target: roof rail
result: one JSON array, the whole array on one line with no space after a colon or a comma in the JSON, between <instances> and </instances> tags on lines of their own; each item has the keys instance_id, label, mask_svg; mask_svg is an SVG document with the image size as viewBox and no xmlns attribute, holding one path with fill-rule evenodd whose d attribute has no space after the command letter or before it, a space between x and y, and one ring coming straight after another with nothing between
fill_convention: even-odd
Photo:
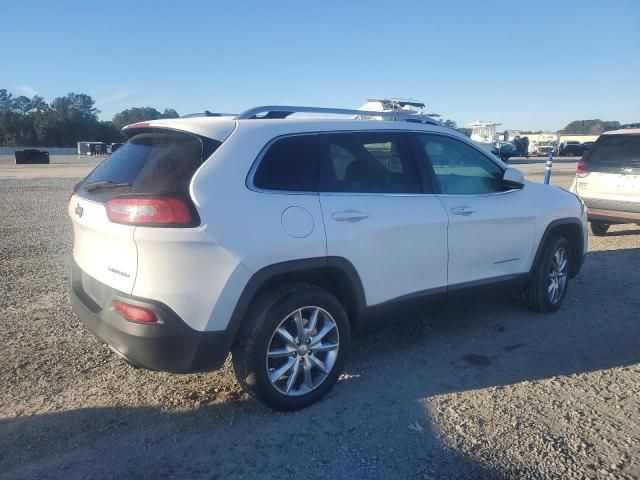
<instances>
[{"instance_id":1,"label":"roof rail","mask_svg":"<svg viewBox=\"0 0 640 480\"><path fill-rule=\"evenodd\" d=\"M235 120L246 119L283 119L295 113L313 113L335 115L347 115L354 116L358 119L373 119L381 117L385 120L402 121L435 125L442 125L439 121L425 115L405 113L398 111L390 111L384 112L361 110L330 108L314 107L292 106L260 106L245 111L235 116Z\"/></svg>"},{"instance_id":2,"label":"roof rail","mask_svg":"<svg viewBox=\"0 0 640 480\"><path fill-rule=\"evenodd\" d=\"M188 118L209 117L233 116L237 115L236 114L230 113L212 112L208 110L203 111L205 112L199 113L194 113L181 116L180 118Z\"/></svg>"}]
</instances>

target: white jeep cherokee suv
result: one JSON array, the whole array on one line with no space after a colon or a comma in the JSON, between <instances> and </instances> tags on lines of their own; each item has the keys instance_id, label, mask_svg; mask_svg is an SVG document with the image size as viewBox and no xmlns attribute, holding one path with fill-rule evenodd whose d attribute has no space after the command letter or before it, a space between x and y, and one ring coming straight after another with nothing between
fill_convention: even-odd
<instances>
[{"instance_id":1,"label":"white jeep cherokee suv","mask_svg":"<svg viewBox=\"0 0 640 480\"><path fill-rule=\"evenodd\" d=\"M129 140L76 186L68 207L74 230L71 300L79 319L114 351L136 366L172 372L191 372L218 369L231 351L238 380L251 394L274 409L297 409L315 402L331 388L343 369L352 333L385 321L396 321L427 304L477 294L520 291L527 306L544 313L559 309L571 278L579 272L587 248L586 215L579 198L558 188L532 183L462 135L426 117L376 112L376 119L288 118L296 112L351 113L355 112L301 107L262 107L234 117L207 117L145 122L124 127Z\"/></svg>"},{"instance_id":2,"label":"white jeep cherokee suv","mask_svg":"<svg viewBox=\"0 0 640 480\"><path fill-rule=\"evenodd\" d=\"M593 234L599 236L605 235L611 224L640 223L640 124L623 125L619 130L605 132L598 138L595 144L582 158L578 165L575 181L571 190L578 194L586 204L588 217Z\"/></svg>"}]
</instances>

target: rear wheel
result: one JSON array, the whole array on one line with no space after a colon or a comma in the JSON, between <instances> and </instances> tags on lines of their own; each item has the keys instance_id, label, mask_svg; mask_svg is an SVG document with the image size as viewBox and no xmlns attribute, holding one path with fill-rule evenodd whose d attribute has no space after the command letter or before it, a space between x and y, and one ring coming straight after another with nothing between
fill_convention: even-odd
<instances>
[{"instance_id":1,"label":"rear wheel","mask_svg":"<svg viewBox=\"0 0 640 480\"><path fill-rule=\"evenodd\" d=\"M610 226L611 225L600 221L592 221L590 222L590 226L592 233L596 236L602 236L606 235L607 232Z\"/></svg>"},{"instance_id":2,"label":"rear wheel","mask_svg":"<svg viewBox=\"0 0 640 480\"><path fill-rule=\"evenodd\" d=\"M547 240L540 257L535 267L529 284L523 293L523 298L527 306L533 310L543 313L552 313L559 309L565 297L569 282L568 272L571 260L569 242L563 237L553 235Z\"/></svg>"},{"instance_id":3,"label":"rear wheel","mask_svg":"<svg viewBox=\"0 0 640 480\"><path fill-rule=\"evenodd\" d=\"M288 284L269 291L260 298L250 310L247 324L238 343L232 351L234 371L241 385L253 396L271 408L279 410L294 410L303 408L319 400L336 382L343 368L350 342L350 331L346 312L338 300L327 291L309 284Z\"/></svg>"}]
</instances>

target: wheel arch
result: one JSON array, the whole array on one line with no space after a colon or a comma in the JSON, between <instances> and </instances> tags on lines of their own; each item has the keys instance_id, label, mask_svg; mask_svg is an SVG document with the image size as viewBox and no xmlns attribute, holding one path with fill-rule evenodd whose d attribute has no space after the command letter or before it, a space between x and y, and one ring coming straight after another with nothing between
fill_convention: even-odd
<instances>
[{"instance_id":1,"label":"wheel arch","mask_svg":"<svg viewBox=\"0 0 640 480\"><path fill-rule=\"evenodd\" d=\"M366 308L364 291L361 280L353 264L343 257L318 257L282 262L265 267L255 273L247 283L236 305L228 326L229 350L235 344L239 337L239 333L246 319L246 315L252 302L263 292L281 283L298 282L310 283L326 290L333 294L345 308L352 329L358 329L361 324L361 319Z\"/></svg>"},{"instance_id":2,"label":"wheel arch","mask_svg":"<svg viewBox=\"0 0 640 480\"><path fill-rule=\"evenodd\" d=\"M571 218L558 219L551 222L546 228L538 245L535 257L531 267L530 274L535 267L542 253L544 246L551 235L559 235L563 237L568 241L571 248L571 255L574 261L570 265L570 269L569 273L570 277L575 277L579 272L582 266L583 260L584 244L585 240L581 220L572 216Z\"/></svg>"}]
</instances>

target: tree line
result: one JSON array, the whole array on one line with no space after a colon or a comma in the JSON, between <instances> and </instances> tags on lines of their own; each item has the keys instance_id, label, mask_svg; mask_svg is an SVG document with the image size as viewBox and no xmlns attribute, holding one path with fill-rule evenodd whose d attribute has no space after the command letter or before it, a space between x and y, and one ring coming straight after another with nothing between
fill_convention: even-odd
<instances>
[{"instance_id":1,"label":"tree line","mask_svg":"<svg viewBox=\"0 0 640 480\"><path fill-rule=\"evenodd\" d=\"M23 95L16 96L4 89L0 89L0 146L73 147L80 141L100 141L108 143L125 141L120 131L125 125L141 121L180 117L175 109L165 109L163 113L151 107L133 107L115 114L111 121L98 120L99 111L95 106L95 101L90 95L71 93L61 97L56 97L51 103L47 103L41 95L35 95L31 98ZM571 134L583 134L598 135L605 131L620 128L620 123L616 121L605 121L599 119L579 120L571 122L558 133ZM457 126L454 120L442 120L444 125L470 135L471 129Z\"/></svg>"},{"instance_id":2,"label":"tree line","mask_svg":"<svg viewBox=\"0 0 640 480\"><path fill-rule=\"evenodd\" d=\"M591 120L579 120L573 121L568 124L562 129L557 132L561 134L582 135L599 135L605 131L616 130L622 125L617 121L604 121L600 119L593 119ZM443 125L456 130L470 136L472 129L457 126L456 122L452 120L447 119L442 121ZM540 134L544 131L540 130L538 131L520 131L521 134Z\"/></svg>"},{"instance_id":3,"label":"tree line","mask_svg":"<svg viewBox=\"0 0 640 480\"><path fill-rule=\"evenodd\" d=\"M91 95L71 93L61 97L57 97L48 104L41 95L35 95L30 98L24 95L16 96L4 89L0 89L0 146L73 147L80 141L102 141L108 143L125 141L120 131L123 126L140 121L180 117L174 109L165 109L163 113L151 107L136 107L125 110L116 114L111 121L103 121L98 119L99 110L95 107L95 102Z\"/></svg>"}]
</instances>

